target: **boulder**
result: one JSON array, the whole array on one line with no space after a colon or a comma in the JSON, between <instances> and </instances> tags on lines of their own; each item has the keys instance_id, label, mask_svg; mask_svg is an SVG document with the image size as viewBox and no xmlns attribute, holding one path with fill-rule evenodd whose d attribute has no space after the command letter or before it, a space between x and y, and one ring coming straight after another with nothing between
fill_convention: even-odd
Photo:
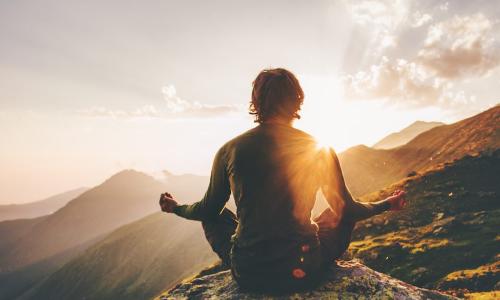
<instances>
[{"instance_id":1,"label":"boulder","mask_svg":"<svg viewBox=\"0 0 500 300\"><path fill-rule=\"evenodd\" d=\"M160 300L173 299L457 299L453 297L436 291L419 288L370 269L356 260L349 261L338 261L336 265L332 266L322 283L313 290L276 296L242 292L232 278L230 271L224 271L192 279L181 283L156 298Z\"/></svg>"}]
</instances>

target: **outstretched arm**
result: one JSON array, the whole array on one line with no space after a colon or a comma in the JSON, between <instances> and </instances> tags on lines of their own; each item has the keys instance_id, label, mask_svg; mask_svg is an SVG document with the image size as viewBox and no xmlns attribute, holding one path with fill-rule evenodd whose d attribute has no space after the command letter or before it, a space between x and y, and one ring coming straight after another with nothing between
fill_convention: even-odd
<instances>
[{"instance_id":1,"label":"outstretched arm","mask_svg":"<svg viewBox=\"0 0 500 300\"><path fill-rule=\"evenodd\" d=\"M209 186L203 198L199 201L190 205L178 205L170 194L162 194L160 201L160 205L163 211L172 212L187 219L202 221L218 215L222 210L229 199L230 193L230 186L227 172L224 148L221 148L216 155L213 163ZM162 198L164 203L162 206Z\"/></svg>"},{"instance_id":2,"label":"outstretched arm","mask_svg":"<svg viewBox=\"0 0 500 300\"><path fill-rule=\"evenodd\" d=\"M399 191L386 199L376 202L365 203L357 201L353 198L346 185L338 158L334 150L330 148L328 162L329 166L327 169L327 179L326 186L322 189L330 206L334 209L343 203L343 216L354 221L359 221L391 209L394 210L398 210L403 208L405 204L403 191Z\"/></svg>"}]
</instances>

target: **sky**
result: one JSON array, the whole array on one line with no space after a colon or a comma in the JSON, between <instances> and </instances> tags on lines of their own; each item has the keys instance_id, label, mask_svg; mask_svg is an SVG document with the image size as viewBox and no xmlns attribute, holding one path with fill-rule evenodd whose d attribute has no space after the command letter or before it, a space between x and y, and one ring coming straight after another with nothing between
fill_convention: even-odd
<instances>
[{"instance_id":1,"label":"sky","mask_svg":"<svg viewBox=\"0 0 500 300\"><path fill-rule=\"evenodd\" d=\"M226 141L255 125L247 112L253 80L263 68L284 67L296 74L305 91L305 100L300 119L293 126L307 131L339 152L358 144L372 145L387 134L401 129L417 120L453 122L475 114L500 102L500 7L496 1L401 1L397 0L317 1L149 1L0 0L0 204L30 202L78 187L96 185L120 170L131 168L155 174L163 170L176 174L190 173L208 175L215 151Z\"/></svg>"}]
</instances>

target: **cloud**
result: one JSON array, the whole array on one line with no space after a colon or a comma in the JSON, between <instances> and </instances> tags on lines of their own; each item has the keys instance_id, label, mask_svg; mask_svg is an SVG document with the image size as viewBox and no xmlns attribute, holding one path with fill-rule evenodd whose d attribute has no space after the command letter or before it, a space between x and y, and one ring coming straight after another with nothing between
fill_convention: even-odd
<instances>
[{"instance_id":1,"label":"cloud","mask_svg":"<svg viewBox=\"0 0 500 300\"><path fill-rule=\"evenodd\" d=\"M425 67L415 62L410 62L403 59L391 60L387 57L383 57L379 64L372 65L369 71L364 71L351 75L345 76L343 80L346 97L351 100L383 100L393 105L417 107L436 106L451 108L456 108L476 101L475 96L467 97L463 91L453 91L453 84L449 81L433 76L429 72Z\"/></svg>"},{"instance_id":2,"label":"cloud","mask_svg":"<svg viewBox=\"0 0 500 300\"><path fill-rule=\"evenodd\" d=\"M179 115L195 117L211 117L235 112L240 111L242 108L235 105L215 105L203 104L199 102L195 101L193 102L185 100L177 96L175 86L171 85L167 85L162 88L162 92L166 103L166 109L169 114L175 115Z\"/></svg>"},{"instance_id":3,"label":"cloud","mask_svg":"<svg viewBox=\"0 0 500 300\"><path fill-rule=\"evenodd\" d=\"M399 29L407 20L410 9L408 1L396 0L360 0L356 1L345 1L346 6L350 12L353 22L360 25L364 26L373 33L373 40L376 44L374 53L375 55L386 48L393 47L397 45L396 33Z\"/></svg>"},{"instance_id":4,"label":"cloud","mask_svg":"<svg viewBox=\"0 0 500 300\"><path fill-rule=\"evenodd\" d=\"M449 2L444 2L446 3L441 3L443 4L439 5L439 9L442 11L448 11L449 9Z\"/></svg>"},{"instance_id":5,"label":"cloud","mask_svg":"<svg viewBox=\"0 0 500 300\"><path fill-rule=\"evenodd\" d=\"M435 73L435 75L444 78L458 78L484 75L489 71L498 66L500 62L500 43L493 37L500 35L498 28L495 23L479 13L471 16L455 16L448 20L433 25L429 28L423 49L419 50L417 61Z\"/></svg>"},{"instance_id":6,"label":"cloud","mask_svg":"<svg viewBox=\"0 0 500 300\"><path fill-rule=\"evenodd\" d=\"M427 24L432 21L433 17L429 14L423 13L423 14L419 11L418 11L413 14L413 19L411 25L411 27L416 28L423 26Z\"/></svg>"},{"instance_id":7,"label":"cloud","mask_svg":"<svg viewBox=\"0 0 500 300\"><path fill-rule=\"evenodd\" d=\"M104 107L94 107L78 111L79 114L88 117L108 117L116 119L122 118L156 118L179 119L204 118L214 118L242 111L244 107L235 105L215 105L203 104L197 101L193 102L182 99L177 94L175 86L171 85L167 85L162 88L162 92L165 103L163 106L146 105L133 110L117 110Z\"/></svg>"},{"instance_id":8,"label":"cloud","mask_svg":"<svg viewBox=\"0 0 500 300\"><path fill-rule=\"evenodd\" d=\"M418 64L401 59L395 61L391 60L386 57L382 57L381 62L375 65L372 65L368 71L362 71L355 74L346 76L344 79L345 95L350 99L390 99L394 102L399 102L418 106L423 105L429 101L436 102L440 95L442 86L440 82L434 82L426 76L425 71Z\"/></svg>"},{"instance_id":9,"label":"cloud","mask_svg":"<svg viewBox=\"0 0 500 300\"><path fill-rule=\"evenodd\" d=\"M119 110L115 110L104 107L97 106L77 111L79 114L84 116L91 117L108 117L116 119L121 118L138 118L142 117L151 118L155 118L160 117L160 113L158 111L154 106L150 105L146 105L131 111Z\"/></svg>"},{"instance_id":10,"label":"cloud","mask_svg":"<svg viewBox=\"0 0 500 300\"><path fill-rule=\"evenodd\" d=\"M459 111L468 105L476 102L476 96L468 95L457 87L461 80L481 77L490 72L500 64L500 46L493 36L498 35L496 24L481 14L466 16L456 16L443 22L439 22L429 27L423 46L412 60L383 58L367 70L346 76L342 79L346 98L354 100L367 100L374 99L383 100L391 104L417 107L430 106L437 106ZM414 25L422 26L426 22L430 22L430 18L419 13L414 15Z\"/></svg>"},{"instance_id":11,"label":"cloud","mask_svg":"<svg viewBox=\"0 0 500 300\"><path fill-rule=\"evenodd\" d=\"M396 27L405 19L408 12L408 7L404 1L396 0L361 0L357 1L348 1L347 4L350 10L354 22L364 25L376 25L388 30Z\"/></svg>"}]
</instances>

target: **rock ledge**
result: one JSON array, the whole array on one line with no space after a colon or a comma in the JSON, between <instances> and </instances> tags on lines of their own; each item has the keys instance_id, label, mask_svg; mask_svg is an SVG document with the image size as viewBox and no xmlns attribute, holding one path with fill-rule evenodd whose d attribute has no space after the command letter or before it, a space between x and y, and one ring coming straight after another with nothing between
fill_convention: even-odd
<instances>
[{"instance_id":1,"label":"rock ledge","mask_svg":"<svg viewBox=\"0 0 500 300\"><path fill-rule=\"evenodd\" d=\"M170 299L457 299L435 291L419 288L370 269L356 260L350 261L338 261L336 266L333 266L322 284L317 288L311 291L271 297L269 295L242 293L232 278L229 270L193 279L182 283L156 298L161 300Z\"/></svg>"}]
</instances>

